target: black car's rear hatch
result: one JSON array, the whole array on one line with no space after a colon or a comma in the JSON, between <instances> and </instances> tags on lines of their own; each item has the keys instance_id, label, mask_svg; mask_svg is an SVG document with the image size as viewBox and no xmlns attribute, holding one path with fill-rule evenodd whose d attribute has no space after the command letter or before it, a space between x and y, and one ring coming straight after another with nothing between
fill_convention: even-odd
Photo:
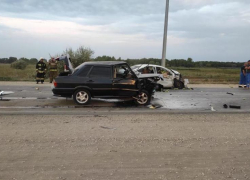
<instances>
[{"instance_id":1,"label":"black car's rear hatch","mask_svg":"<svg viewBox=\"0 0 250 180\"><path fill-rule=\"evenodd\" d=\"M70 74L72 74L74 71L74 69L71 63L71 60L69 55L67 54L66 56L62 56L57 58L56 60L61 61L65 62L64 63L64 72Z\"/></svg>"}]
</instances>

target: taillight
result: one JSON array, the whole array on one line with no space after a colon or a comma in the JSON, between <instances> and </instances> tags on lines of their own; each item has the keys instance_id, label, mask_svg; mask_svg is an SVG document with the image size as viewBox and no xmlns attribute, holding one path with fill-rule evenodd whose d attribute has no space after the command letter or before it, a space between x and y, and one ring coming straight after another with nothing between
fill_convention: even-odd
<instances>
[{"instance_id":1,"label":"taillight","mask_svg":"<svg viewBox=\"0 0 250 180\"><path fill-rule=\"evenodd\" d=\"M54 87L57 87L57 83L58 82L54 81Z\"/></svg>"},{"instance_id":2,"label":"taillight","mask_svg":"<svg viewBox=\"0 0 250 180\"><path fill-rule=\"evenodd\" d=\"M64 65L64 70L69 70L69 67L66 65Z\"/></svg>"}]
</instances>

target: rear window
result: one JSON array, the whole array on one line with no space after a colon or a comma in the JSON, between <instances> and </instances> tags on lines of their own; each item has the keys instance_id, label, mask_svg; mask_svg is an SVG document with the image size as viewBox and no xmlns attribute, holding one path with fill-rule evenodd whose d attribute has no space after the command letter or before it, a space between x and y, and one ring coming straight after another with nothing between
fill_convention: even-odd
<instances>
[{"instance_id":1,"label":"rear window","mask_svg":"<svg viewBox=\"0 0 250 180\"><path fill-rule=\"evenodd\" d=\"M112 68L108 67L94 66L91 71L89 75L89 77L93 77L104 78L111 78L111 69Z\"/></svg>"},{"instance_id":2,"label":"rear window","mask_svg":"<svg viewBox=\"0 0 250 180\"><path fill-rule=\"evenodd\" d=\"M85 77L86 77L90 70L92 66L82 66L84 67L77 68L75 71L76 74L78 71L78 76Z\"/></svg>"}]
</instances>

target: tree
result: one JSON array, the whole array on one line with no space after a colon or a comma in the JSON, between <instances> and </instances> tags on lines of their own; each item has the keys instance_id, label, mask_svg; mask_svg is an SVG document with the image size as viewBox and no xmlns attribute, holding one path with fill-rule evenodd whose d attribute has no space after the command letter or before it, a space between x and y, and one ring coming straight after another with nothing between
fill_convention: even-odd
<instances>
[{"instance_id":1,"label":"tree","mask_svg":"<svg viewBox=\"0 0 250 180\"><path fill-rule=\"evenodd\" d=\"M93 52L90 48L86 48L83 46L81 46L75 51L71 48L65 50L63 54L69 54L69 55L71 58L71 62L74 67L76 67L84 62L89 61L90 61L93 54L94 54L94 50Z\"/></svg>"},{"instance_id":2,"label":"tree","mask_svg":"<svg viewBox=\"0 0 250 180\"><path fill-rule=\"evenodd\" d=\"M29 61L30 64L35 64L39 61L35 58L31 58Z\"/></svg>"},{"instance_id":3,"label":"tree","mask_svg":"<svg viewBox=\"0 0 250 180\"><path fill-rule=\"evenodd\" d=\"M26 68L27 64L28 63L23 60L19 60L17 61L16 61L11 64L11 68L17 69L21 69L22 70Z\"/></svg>"},{"instance_id":4,"label":"tree","mask_svg":"<svg viewBox=\"0 0 250 180\"><path fill-rule=\"evenodd\" d=\"M8 62L9 63L11 64L12 63L18 60L17 59L16 57L9 57Z\"/></svg>"}]
</instances>

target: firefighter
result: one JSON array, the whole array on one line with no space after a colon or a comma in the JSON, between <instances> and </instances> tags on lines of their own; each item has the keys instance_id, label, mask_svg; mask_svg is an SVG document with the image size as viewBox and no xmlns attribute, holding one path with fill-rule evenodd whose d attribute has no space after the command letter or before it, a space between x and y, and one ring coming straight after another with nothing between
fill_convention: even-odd
<instances>
[{"instance_id":1,"label":"firefighter","mask_svg":"<svg viewBox=\"0 0 250 180\"><path fill-rule=\"evenodd\" d=\"M52 83L52 82L57 76L57 62L52 56L51 60L50 60L48 65L50 70L49 69L50 73L50 83Z\"/></svg>"},{"instance_id":2,"label":"firefighter","mask_svg":"<svg viewBox=\"0 0 250 180\"><path fill-rule=\"evenodd\" d=\"M42 61L45 59L41 57L39 61L36 65L36 73L37 71L36 79L37 85L39 82L40 80L42 84L43 84L45 76L46 68L46 64Z\"/></svg>"}]
</instances>

